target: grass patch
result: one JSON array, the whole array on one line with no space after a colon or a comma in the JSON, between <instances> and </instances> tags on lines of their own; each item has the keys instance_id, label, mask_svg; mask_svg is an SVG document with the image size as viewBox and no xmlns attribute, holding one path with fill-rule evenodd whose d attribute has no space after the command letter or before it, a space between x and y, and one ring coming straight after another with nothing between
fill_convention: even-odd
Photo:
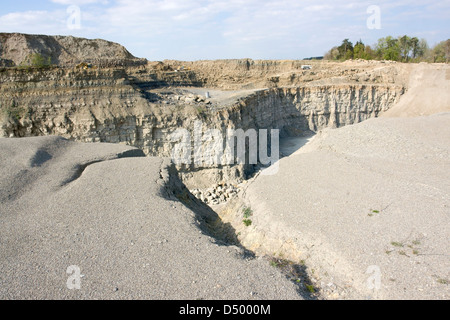
<instances>
[{"instance_id":1,"label":"grass patch","mask_svg":"<svg viewBox=\"0 0 450 320\"><path fill-rule=\"evenodd\" d=\"M253 214L253 210L249 207L245 207L243 210L243 215L245 219L246 219L250 218Z\"/></svg>"},{"instance_id":2,"label":"grass patch","mask_svg":"<svg viewBox=\"0 0 450 320\"><path fill-rule=\"evenodd\" d=\"M305 298L305 296L309 299L315 299L319 296L320 288L316 287L312 282L306 270L305 261L301 259L300 263L296 263L292 261L283 258L269 257L270 265L280 270L291 281L296 285L299 291Z\"/></svg>"},{"instance_id":3,"label":"grass patch","mask_svg":"<svg viewBox=\"0 0 450 320\"><path fill-rule=\"evenodd\" d=\"M285 268L293 264L294 263L287 260L283 259L272 258L270 262L270 265L274 267L281 268Z\"/></svg>"},{"instance_id":4,"label":"grass patch","mask_svg":"<svg viewBox=\"0 0 450 320\"><path fill-rule=\"evenodd\" d=\"M252 224L252 220L248 219L252 216L253 216L253 212L251 208L250 207L246 207L242 209L243 215L243 219L244 217L243 223L248 227Z\"/></svg>"},{"instance_id":5,"label":"grass patch","mask_svg":"<svg viewBox=\"0 0 450 320\"><path fill-rule=\"evenodd\" d=\"M305 285L306 289L312 294L315 293L315 289L313 285L307 285L309 284Z\"/></svg>"},{"instance_id":6,"label":"grass patch","mask_svg":"<svg viewBox=\"0 0 450 320\"><path fill-rule=\"evenodd\" d=\"M203 118L206 117L206 108L203 106L197 106L195 109L197 113L197 115Z\"/></svg>"},{"instance_id":7,"label":"grass patch","mask_svg":"<svg viewBox=\"0 0 450 320\"><path fill-rule=\"evenodd\" d=\"M276 260L272 260L271 262L270 260L270 265L273 267L278 267L278 264Z\"/></svg>"},{"instance_id":8,"label":"grass patch","mask_svg":"<svg viewBox=\"0 0 450 320\"><path fill-rule=\"evenodd\" d=\"M400 242L396 242L395 241L391 242L391 246L392 245L396 247L403 247L404 245L404 244Z\"/></svg>"}]
</instances>

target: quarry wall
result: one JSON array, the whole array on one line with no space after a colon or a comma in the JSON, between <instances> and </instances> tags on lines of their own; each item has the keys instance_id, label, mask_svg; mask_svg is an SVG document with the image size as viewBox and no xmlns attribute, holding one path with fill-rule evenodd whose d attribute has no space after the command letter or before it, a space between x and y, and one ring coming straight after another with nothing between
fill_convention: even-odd
<instances>
[{"instance_id":1,"label":"quarry wall","mask_svg":"<svg viewBox=\"0 0 450 320\"><path fill-rule=\"evenodd\" d=\"M178 142L173 140L171 135L180 127L193 132L196 122L201 122L205 130L218 129L225 137L228 129L256 130L263 129L279 129L281 137L307 135L327 127L335 128L360 122L386 111L397 102L406 89L402 84L359 81L348 83L341 81L331 81L327 85L318 80L300 86L295 79L287 86L275 86L247 91L230 103L211 103L206 99L184 92L175 94L173 88L200 88L211 85L217 74L213 71L210 79L205 78L202 72L203 63L199 61L199 67L194 65L187 70L179 71L179 66L161 63L135 68L97 68L93 69L67 68L36 69L30 68L0 68L0 137L20 137L56 135L75 141L90 142L122 143L140 148L149 156L171 157L174 147ZM243 178L246 169L240 167L231 170L222 168L214 180ZM236 79L225 79L215 89L225 91L224 87L236 86ZM264 70L265 79L273 79L272 73L281 71L275 62L272 70ZM261 66L257 66L258 77L252 70L256 83L262 79ZM242 62L235 62L237 70L252 67ZM192 165L185 171L194 171L204 166ZM233 69L228 68L223 72L231 73ZM214 169L218 165L204 165ZM354 74L361 76L360 69ZM161 89L168 89L161 95Z\"/></svg>"}]
</instances>

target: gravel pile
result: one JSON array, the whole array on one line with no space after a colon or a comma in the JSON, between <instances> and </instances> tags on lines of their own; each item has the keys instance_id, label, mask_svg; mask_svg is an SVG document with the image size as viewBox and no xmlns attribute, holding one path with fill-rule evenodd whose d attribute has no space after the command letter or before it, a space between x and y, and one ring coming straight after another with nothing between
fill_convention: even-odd
<instances>
[{"instance_id":1,"label":"gravel pile","mask_svg":"<svg viewBox=\"0 0 450 320\"><path fill-rule=\"evenodd\" d=\"M237 187L231 184L221 183L205 190L195 189L191 191L194 196L205 203L208 204L216 205L227 202L230 198L236 197L241 190Z\"/></svg>"}]
</instances>

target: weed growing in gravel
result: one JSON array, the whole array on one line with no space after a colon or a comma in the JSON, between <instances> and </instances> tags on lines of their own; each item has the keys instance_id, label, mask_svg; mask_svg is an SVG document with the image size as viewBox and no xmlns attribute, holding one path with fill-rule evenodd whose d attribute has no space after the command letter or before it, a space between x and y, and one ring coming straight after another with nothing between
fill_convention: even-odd
<instances>
[{"instance_id":1,"label":"weed growing in gravel","mask_svg":"<svg viewBox=\"0 0 450 320\"><path fill-rule=\"evenodd\" d=\"M309 292L313 294L314 292L315 294L315 290L313 285L305 285L305 286Z\"/></svg>"},{"instance_id":2,"label":"weed growing in gravel","mask_svg":"<svg viewBox=\"0 0 450 320\"><path fill-rule=\"evenodd\" d=\"M277 268L287 276L287 278L298 286L300 292L305 295L310 299L316 299L320 294L320 288L315 286L311 280L306 270L305 261L301 260L299 263L295 263L292 261L286 259L280 258L270 257L270 266Z\"/></svg>"},{"instance_id":3,"label":"weed growing in gravel","mask_svg":"<svg viewBox=\"0 0 450 320\"><path fill-rule=\"evenodd\" d=\"M253 222L249 219L244 219L243 222L246 227L249 227L252 223Z\"/></svg>"},{"instance_id":4,"label":"weed growing in gravel","mask_svg":"<svg viewBox=\"0 0 450 320\"><path fill-rule=\"evenodd\" d=\"M206 117L206 108L203 106L197 106L196 109L197 115L203 118Z\"/></svg>"},{"instance_id":5,"label":"weed growing in gravel","mask_svg":"<svg viewBox=\"0 0 450 320\"><path fill-rule=\"evenodd\" d=\"M407 256L406 252L402 250L403 251L399 251L399 253L400 255Z\"/></svg>"},{"instance_id":6,"label":"weed growing in gravel","mask_svg":"<svg viewBox=\"0 0 450 320\"><path fill-rule=\"evenodd\" d=\"M252 223L253 222L249 219L253 214L253 212L251 208L249 207L245 207L243 210L243 216L244 218L243 222L248 228Z\"/></svg>"},{"instance_id":7,"label":"weed growing in gravel","mask_svg":"<svg viewBox=\"0 0 450 320\"><path fill-rule=\"evenodd\" d=\"M245 219L246 219L250 218L253 214L253 212L251 208L247 207L246 206L243 210L243 214Z\"/></svg>"},{"instance_id":8,"label":"weed growing in gravel","mask_svg":"<svg viewBox=\"0 0 450 320\"><path fill-rule=\"evenodd\" d=\"M400 255L411 257L411 253L413 255L418 255L420 254L419 249L421 248L417 247L422 243L419 239L416 239L410 242L406 240L401 242L397 241L393 241L389 244L394 247L396 248L391 248L385 251L388 255L392 252L396 252Z\"/></svg>"}]
</instances>

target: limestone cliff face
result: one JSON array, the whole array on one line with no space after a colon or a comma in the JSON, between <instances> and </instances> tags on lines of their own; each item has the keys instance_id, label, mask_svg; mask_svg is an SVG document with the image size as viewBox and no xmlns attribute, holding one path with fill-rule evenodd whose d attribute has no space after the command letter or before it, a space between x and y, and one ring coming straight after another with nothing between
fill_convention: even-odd
<instances>
[{"instance_id":1,"label":"limestone cliff face","mask_svg":"<svg viewBox=\"0 0 450 320\"><path fill-rule=\"evenodd\" d=\"M76 141L124 143L142 148L146 154L170 156L173 145L168 136L178 128L193 130L195 121L203 121L205 129L220 129L223 133L228 128L244 129L280 129L284 135L297 135L327 127L338 127L362 121L390 108L404 92L404 87L372 84L328 85L263 89L254 91L229 106L213 106L203 103L189 103L180 99L173 103L152 98L142 87L156 87L169 82L194 84L197 79L185 75L177 78L180 74L164 75L148 72L136 81L136 69L131 73L123 69L80 70L76 69L30 70L7 69L0 73L1 135L5 137L18 137L48 135L59 135Z\"/></svg>"},{"instance_id":2,"label":"limestone cliff face","mask_svg":"<svg viewBox=\"0 0 450 320\"><path fill-rule=\"evenodd\" d=\"M282 135L300 135L330 127L338 127L362 121L390 108L405 91L408 68L392 63L359 61L351 64L321 61L265 61L248 59L186 62L176 61L151 62L133 57L124 47L107 41L55 36L36 36L20 34L0 34L0 137L17 137L58 135L75 141L121 143L141 148L148 155L170 157L177 143L171 139L171 134L181 127L193 133L196 123L201 122L204 130L218 129L225 140L228 129L280 129ZM52 59L53 68L43 69L15 67L26 63L33 52ZM85 60L95 64L86 70L75 65ZM204 96L208 90L213 90L211 98ZM229 173L233 176L242 175L242 167L239 173ZM305 64L311 65L312 69L301 68ZM194 170L199 168L198 164L187 169Z\"/></svg>"},{"instance_id":3,"label":"limestone cliff face","mask_svg":"<svg viewBox=\"0 0 450 320\"><path fill-rule=\"evenodd\" d=\"M397 86L375 85L327 85L323 86L313 86L297 88L279 88L259 91L246 99L243 104L243 127L270 128L282 129L286 135L299 135L309 130L315 132L327 127L335 128L360 122L372 117L376 117L380 112L388 110L400 97L404 92L404 88Z\"/></svg>"},{"instance_id":4,"label":"limestone cliff face","mask_svg":"<svg viewBox=\"0 0 450 320\"><path fill-rule=\"evenodd\" d=\"M131 111L130 107L147 105L146 100L130 85L124 70L114 69L92 71L60 69L52 70L21 70L13 69L0 72L2 117L4 121L3 126L3 135L20 137L38 135L61 135L77 140L85 140L91 130L99 124L95 122L95 116L106 120L129 116Z\"/></svg>"},{"instance_id":5,"label":"limestone cliff face","mask_svg":"<svg viewBox=\"0 0 450 320\"><path fill-rule=\"evenodd\" d=\"M191 83L190 77L179 74L163 74L148 72L139 80L127 73L125 69L110 68L93 70L69 69L58 68L49 70L33 69L0 69L0 134L4 137L22 137L48 135L58 135L73 140L85 142L100 142L123 143L139 147L151 155L170 154L170 147L159 140L167 129L183 125L190 116L197 114L193 107L176 105L166 106L157 96L155 102L141 87L157 87L169 83Z\"/></svg>"}]
</instances>

